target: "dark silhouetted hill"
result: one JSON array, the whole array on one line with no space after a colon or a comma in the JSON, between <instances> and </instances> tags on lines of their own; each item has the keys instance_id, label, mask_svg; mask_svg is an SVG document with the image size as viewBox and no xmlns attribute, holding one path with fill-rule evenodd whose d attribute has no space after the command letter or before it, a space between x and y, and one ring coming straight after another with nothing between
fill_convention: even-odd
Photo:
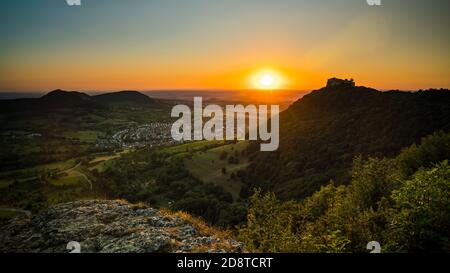
<instances>
[{"instance_id":1,"label":"dark silhouetted hill","mask_svg":"<svg viewBox=\"0 0 450 273\"><path fill-rule=\"evenodd\" d=\"M108 93L100 95L92 96L85 93L72 91L66 91L58 89L50 92L40 98L5 100L0 100L0 112L51 112L57 110L66 110L81 109L85 110L98 109L106 109L112 107L141 107L150 106L156 102L149 97L136 91L125 91L113 93Z\"/></svg>"},{"instance_id":2,"label":"dark silhouetted hill","mask_svg":"<svg viewBox=\"0 0 450 273\"><path fill-rule=\"evenodd\" d=\"M116 105L127 105L131 104L142 105L149 105L155 103L155 101L149 97L139 92L135 91L122 91L120 92L103 94L91 97L95 101L103 104Z\"/></svg>"},{"instance_id":3,"label":"dark silhouetted hill","mask_svg":"<svg viewBox=\"0 0 450 273\"><path fill-rule=\"evenodd\" d=\"M248 170L247 181L249 188L256 186L273 191L283 198L302 198L310 195L332 179L339 184L346 184L349 180L350 167L354 157L358 155L383 157L395 156L403 148L417 142L420 138L439 130L450 131L450 90L431 90L415 92L403 92L397 91L381 92L371 88L354 86L353 81L331 79L326 87L312 92L296 102L287 110L280 114L280 147L278 151L270 153L259 152L259 146L255 143L249 147L252 162Z\"/></svg>"},{"instance_id":4,"label":"dark silhouetted hill","mask_svg":"<svg viewBox=\"0 0 450 273\"><path fill-rule=\"evenodd\" d=\"M36 106L49 110L54 109L81 108L98 107L100 106L88 95L84 93L72 91L55 90L47 94L42 97L36 102Z\"/></svg>"}]
</instances>

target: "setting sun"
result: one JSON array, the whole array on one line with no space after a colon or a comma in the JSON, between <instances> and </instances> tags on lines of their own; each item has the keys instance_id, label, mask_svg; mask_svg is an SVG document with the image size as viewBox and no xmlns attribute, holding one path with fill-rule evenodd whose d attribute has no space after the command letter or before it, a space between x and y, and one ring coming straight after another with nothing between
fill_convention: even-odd
<instances>
[{"instance_id":1,"label":"setting sun","mask_svg":"<svg viewBox=\"0 0 450 273\"><path fill-rule=\"evenodd\" d=\"M283 84L283 79L281 75L277 72L272 70L264 70L255 74L252 78L252 87L262 90L273 90L281 88Z\"/></svg>"},{"instance_id":2,"label":"setting sun","mask_svg":"<svg viewBox=\"0 0 450 273\"><path fill-rule=\"evenodd\" d=\"M273 85L275 81L272 75L263 75L259 80L259 81L262 86L266 86L269 87Z\"/></svg>"}]
</instances>

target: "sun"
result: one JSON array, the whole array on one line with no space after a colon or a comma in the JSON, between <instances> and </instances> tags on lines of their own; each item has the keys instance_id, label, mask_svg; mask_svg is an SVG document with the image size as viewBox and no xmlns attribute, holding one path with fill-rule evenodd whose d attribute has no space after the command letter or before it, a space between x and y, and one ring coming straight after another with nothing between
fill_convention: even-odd
<instances>
[{"instance_id":1,"label":"sun","mask_svg":"<svg viewBox=\"0 0 450 273\"><path fill-rule=\"evenodd\" d=\"M274 70L270 70L266 69L258 72L253 75L251 82L252 87L253 87L260 90L273 90L281 88L283 83L283 78L282 80L281 74Z\"/></svg>"},{"instance_id":2,"label":"sun","mask_svg":"<svg viewBox=\"0 0 450 273\"><path fill-rule=\"evenodd\" d=\"M268 74L267 74L260 76L259 82L261 86L272 87L274 84L275 80L273 76Z\"/></svg>"}]
</instances>

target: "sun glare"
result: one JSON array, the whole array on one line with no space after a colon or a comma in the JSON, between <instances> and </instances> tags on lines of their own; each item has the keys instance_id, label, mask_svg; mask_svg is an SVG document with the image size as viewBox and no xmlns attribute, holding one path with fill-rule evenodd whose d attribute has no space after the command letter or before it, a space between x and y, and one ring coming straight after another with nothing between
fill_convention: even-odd
<instances>
[{"instance_id":1,"label":"sun glare","mask_svg":"<svg viewBox=\"0 0 450 273\"><path fill-rule=\"evenodd\" d=\"M278 72L271 70L266 70L256 73L252 78L252 87L253 87L260 90L273 90L278 89L282 87L283 81L281 76Z\"/></svg>"},{"instance_id":2,"label":"sun glare","mask_svg":"<svg viewBox=\"0 0 450 273\"><path fill-rule=\"evenodd\" d=\"M266 75L261 76L260 80L259 78L259 83L263 86L271 87L274 83L275 81L273 76L268 74Z\"/></svg>"}]
</instances>

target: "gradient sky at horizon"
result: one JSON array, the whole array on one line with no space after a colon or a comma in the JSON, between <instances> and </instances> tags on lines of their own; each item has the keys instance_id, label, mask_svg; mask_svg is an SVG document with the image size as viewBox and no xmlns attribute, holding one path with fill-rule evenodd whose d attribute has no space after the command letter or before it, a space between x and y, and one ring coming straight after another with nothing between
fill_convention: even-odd
<instances>
[{"instance_id":1,"label":"gradient sky at horizon","mask_svg":"<svg viewBox=\"0 0 450 273\"><path fill-rule=\"evenodd\" d=\"M329 77L355 78L357 84L383 89L397 89L412 90L424 88L450 88L450 0L423 1L419 0L382 0L382 7L369 7L365 0L191 0L82 0L82 7L69 7L64 0L6 0L0 2L0 91L41 91L58 89L91 91L171 89L250 89L249 78L260 70L269 68L279 72L286 80L285 89L307 90L321 87Z\"/></svg>"}]
</instances>

